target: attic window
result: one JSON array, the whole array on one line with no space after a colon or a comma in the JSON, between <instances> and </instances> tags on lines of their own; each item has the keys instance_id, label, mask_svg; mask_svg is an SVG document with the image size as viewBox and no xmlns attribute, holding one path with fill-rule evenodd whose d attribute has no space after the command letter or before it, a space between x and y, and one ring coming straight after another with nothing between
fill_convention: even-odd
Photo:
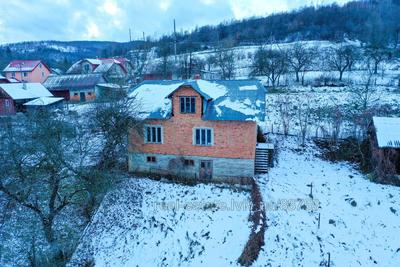
<instances>
[{"instance_id":1,"label":"attic window","mask_svg":"<svg viewBox=\"0 0 400 267\"><path fill-rule=\"evenodd\" d=\"M195 109L196 103L196 97L180 97L180 112L183 113L196 113L196 107Z\"/></svg>"}]
</instances>

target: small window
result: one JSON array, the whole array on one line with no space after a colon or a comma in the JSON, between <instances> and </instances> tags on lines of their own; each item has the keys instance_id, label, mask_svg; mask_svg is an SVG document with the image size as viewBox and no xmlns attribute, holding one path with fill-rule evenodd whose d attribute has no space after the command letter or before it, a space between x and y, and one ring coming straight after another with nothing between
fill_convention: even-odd
<instances>
[{"instance_id":1,"label":"small window","mask_svg":"<svg viewBox=\"0 0 400 267\"><path fill-rule=\"evenodd\" d=\"M147 156L147 162L150 162L155 163L156 161L156 157L154 156Z\"/></svg>"},{"instance_id":2,"label":"small window","mask_svg":"<svg viewBox=\"0 0 400 267\"><path fill-rule=\"evenodd\" d=\"M153 126L147 125L149 126L145 126L145 142L148 143L152 143L161 144L163 139L162 136L162 127L160 126Z\"/></svg>"},{"instance_id":3,"label":"small window","mask_svg":"<svg viewBox=\"0 0 400 267\"><path fill-rule=\"evenodd\" d=\"M15 78L16 74L15 72L12 72L11 76L12 74L12 78Z\"/></svg>"},{"instance_id":4,"label":"small window","mask_svg":"<svg viewBox=\"0 0 400 267\"><path fill-rule=\"evenodd\" d=\"M40 68L42 68L42 64L40 62L39 67ZM43 74L43 73L42 72L42 74Z\"/></svg>"},{"instance_id":5,"label":"small window","mask_svg":"<svg viewBox=\"0 0 400 267\"><path fill-rule=\"evenodd\" d=\"M184 165L187 166L194 166L194 160L189 159L185 159L184 161Z\"/></svg>"},{"instance_id":6,"label":"small window","mask_svg":"<svg viewBox=\"0 0 400 267\"><path fill-rule=\"evenodd\" d=\"M88 92L88 95L91 96L93 94L90 92Z\"/></svg>"},{"instance_id":7,"label":"small window","mask_svg":"<svg viewBox=\"0 0 400 267\"><path fill-rule=\"evenodd\" d=\"M8 108L11 106L11 101L8 99L6 99L5 102L5 107Z\"/></svg>"},{"instance_id":8,"label":"small window","mask_svg":"<svg viewBox=\"0 0 400 267\"><path fill-rule=\"evenodd\" d=\"M28 73L27 72L23 72L23 76L26 77L28 76Z\"/></svg>"},{"instance_id":9,"label":"small window","mask_svg":"<svg viewBox=\"0 0 400 267\"><path fill-rule=\"evenodd\" d=\"M213 130L208 128L195 128L194 131L194 143L195 145L208 146L212 146L213 144Z\"/></svg>"},{"instance_id":10,"label":"small window","mask_svg":"<svg viewBox=\"0 0 400 267\"><path fill-rule=\"evenodd\" d=\"M78 96L78 93L74 93L74 96Z\"/></svg>"},{"instance_id":11,"label":"small window","mask_svg":"<svg viewBox=\"0 0 400 267\"><path fill-rule=\"evenodd\" d=\"M46 76L45 75L44 72L41 73L42 77Z\"/></svg>"},{"instance_id":12,"label":"small window","mask_svg":"<svg viewBox=\"0 0 400 267\"><path fill-rule=\"evenodd\" d=\"M196 111L195 107L196 105L196 97L180 97L180 109L181 113L195 113Z\"/></svg>"}]
</instances>

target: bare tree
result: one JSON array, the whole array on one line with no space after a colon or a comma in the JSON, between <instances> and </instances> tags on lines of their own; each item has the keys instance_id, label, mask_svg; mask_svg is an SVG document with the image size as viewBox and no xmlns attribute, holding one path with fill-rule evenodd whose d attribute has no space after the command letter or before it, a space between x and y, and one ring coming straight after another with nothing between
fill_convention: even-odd
<instances>
[{"instance_id":1,"label":"bare tree","mask_svg":"<svg viewBox=\"0 0 400 267\"><path fill-rule=\"evenodd\" d=\"M368 126L374 114L375 109L375 105L380 99L375 86L376 78L371 69L368 69L364 74L361 85L354 85L350 87L350 107L349 111L351 115L354 125L359 126L361 131L360 134L359 139L363 139L367 136Z\"/></svg>"},{"instance_id":2,"label":"bare tree","mask_svg":"<svg viewBox=\"0 0 400 267\"><path fill-rule=\"evenodd\" d=\"M291 68L295 73L296 77L296 82L300 83L300 73L301 75L301 84L304 85L304 76L306 71L309 70L313 63L315 55L314 51L316 50L314 49L307 49L304 44L298 42L289 50L288 55L288 62Z\"/></svg>"},{"instance_id":3,"label":"bare tree","mask_svg":"<svg viewBox=\"0 0 400 267\"><path fill-rule=\"evenodd\" d=\"M297 104L295 107L297 117L297 121L299 126L299 134L302 147L303 146L305 146L305 143L310 123L311 116L311 112L310 97L306 96L297 102Z\"/></svg>"},{"instance_id":4,"label":"bare tree","mask_svg":"<svg viewBox=\"0 0 400 267\"><path fill-rule=\"evenodd\" d=\"M215 53L214 59L208 59L211 61L215 62L215 64L221 73L222 79L227 80L233 79L235 74L235 54L233 49L226 45L225 46L221 46L216 49L214 55Z\"/></svg>"},{"instance_id":5,"label":"bare tree","mask_svg":"<svg viewBox=\"0 0 400 267\"><path fill-rule=\"evenodd\" d=\"M2 149L0 153L0 159L2 163L0 170L0 189L7 197L36 214L41 222L45 238L52 245L56 240L53 227L55 218L68 206L73 206L84 198L86 189L79 176L75 175L71 168L76 168L79 164L80 155L76 155L77 145L77 127L68 122L61 116L53 116L42 112L31 116L17 123L8 123L2 126L3 131L0 136L0 142Z\"/></svg>"},{"instance_id":6,"label":"bare tree","mask_svg":"<svg viewBox=\"0 0 400 267\"><path fill-rule=\"evenodd\" d=\"M135 84L139 82L143 79L143 75L146 71L151 54L151 49L146 47L141 48L143 49L139 49L133 50L128 53L128 57L130 60L132 65L132 69L130 69L129 77L131 81Z\"/></svg>"},{"instance_id":7,"label":"bare tree","mask_svg":"<svg viewBox=\"0 0 400 267\"><path fill-rule=\"evenodd\" d=\"M283 130L284 135L287 136L289 133L290 126L291 124L291 120L293 116L293 107L292 98L287 94L283 95L279 95L276 101L276 105L278 108L279 115Z\"/></svg>"},{"instance_id":8,"label":"bare tree","mask_svg":"<svg viewBox=\"0 0 400 267\"><path fill-rule=\"evenodd\" d=\"M260 47L257 51L254 56L252 67L251 76L267 76L267 77L273 88L279 85L279 81L281 76L286 72L288 67L287 60L287 56L285 52L281 50L276 50L268 49L264 47Z\"/></svg>"},{"instance_id":9,"label":"bare tree","mask_svg":"<svg viewBox=\"0 0 400 267\"><path fill-rule=\"evenodd\" d=\"M371 47L367 49L366 48L365 54L368 64L372 64L373 68L373 72L374 74L378 74L379 65L385 62L388 58L388 53L387 49L376 47Z\"/></svg>"},{"instance_id":10,"label":"bare tree","mask_svg":"<svg viewBox=\"0 0 400 267\"><path fill-rule=\"evenodd\" d=\"M351 69L351 68L355 63L358 59L358 53L355 47L351 45L342 45L342 44L337 47L333 47L329 48L327 54L325 55L326 57L326 61L327 63L330 68L339 72L339 80L342 81L342 79L344 72Z\"/></svg>"},{"instance_id":11,"label":"bare tree","mask_svg":"<svg viewBox=\"0 0 400 267\"><path fill-rule=\"evenodd\" d=\"M130 130L137 129L141 124L141 120L138 118L140 105L138 101L134 98L127 97L126 91L121 88L115 90L113 96L109 97L107 102L95 102L92 107L88 115L91 119L92 129L96 129L100 134L104 141L101 149L99 162L98 165L101 170L108 170L120 166L121 160L125 160L123 165L127 166L127 157L128 135Z\"/></svg>"}]
</instances>

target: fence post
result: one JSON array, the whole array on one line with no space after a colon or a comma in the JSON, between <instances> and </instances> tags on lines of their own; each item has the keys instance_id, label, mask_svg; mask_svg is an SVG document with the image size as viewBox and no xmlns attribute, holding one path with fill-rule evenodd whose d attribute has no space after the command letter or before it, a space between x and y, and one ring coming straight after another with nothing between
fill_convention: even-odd
<instances>
[{"instance_id":1,"label":"fence post","mask_svg":"<svg viewBox=\"0 0 400 267\"><path fill-rule=\"evenodd\" d=\"M319 212L318 221L318 229L320 229L320 214Z\"/></svg>"},{"instance_id":2,"label":"fence post","mask_svg":"<svg viewBox=\"0 0 400 267\"><path fill-rule=\"evenodd\" d=\"M330 252L328 252L328 267L330 267Z\"/></svg>"}]
</instances>

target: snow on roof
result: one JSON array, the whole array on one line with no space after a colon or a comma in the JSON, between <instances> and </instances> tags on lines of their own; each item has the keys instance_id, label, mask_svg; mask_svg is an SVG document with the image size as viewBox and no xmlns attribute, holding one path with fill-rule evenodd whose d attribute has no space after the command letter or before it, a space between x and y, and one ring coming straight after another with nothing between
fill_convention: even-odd
<instances>
[{"instance_id":1,"label":"snow on roof","mask_svg":"<svg viewBox=\"0 0 400 267\"><path fill-rule=\"evenodd\" d=\"M376 130L376 134L378 143L378 147L383 148L400 148L400 118L386 117L373 117L373 122Z\"/></svg>"},{"instance_id":2,"label":"snow on roof","mask_svg":"<svg viewBox=\"0 0 400 267\"><path fill-rule=\"evenodd\" d=\"M167 119L171 114L171 102L170 98L174 92L182 86L190 86L200 94L204 99L204 112L203 119L208 120L226 120L249 121L265 121L265 89L257 80L250 80L211 81L201 80L182 80L180 81L146 81L140 84L131 90L130 97L135 97L141 102L143 114L145 118L156 119Z\"/></svg>"},{"instance_id":3,"label":"snow on roof","mask_svg":"<svg viewBox=\"0 0 400 267\"><path fill-rule=\"evenodd\" d=\"M53 96L42 84L38 83L10 83L8 84L0 84L0 88L4 90L12 99L17 100L28 99L32 99L42 97L48 97Z\"/></svg>"},{"instance_id":4,"label":"snow on roof","mask_svg":"<svg viewBox=\"0 0 400 267\"><path fill-rule=\"evenodd\" d=\"M88 61L90 64L94 65L98 65L102 64L102 61L98 59L92 59L88 58L84 60Z\"/></svg>"},{"instance_id":5,"label":"snow on roof","mask_svg":"<svg viewBox=\"0 0 400 267\"><path fill-rule=\"evenodd\" d=\"M30 106L45 106L53 104L60 101L64 100L64 98L62 97L42 97L35 99L28 102L23 105Z\"/></svg>"},{"instance_id":6,"label":"snow on roof","mask_svg":"<svg viewBox=\"0 0 400 267\"><path fill-rule=\"evenodd\" d=\"M33 70L36 66L40 64L42 62L39 60L13 60L15 61L11 61L8 65L3 71L6 72L18 72L23 71L28 72Z\"/></svg>"},{"instance_id":7,"label":"snow on roof","mask_svg":"<svg viewBox=\"0 0 400 267\"><path fill-rule=\"evenodd\" d=\"M81 89L93 88L99 83L104 83L103 75L99 74L78 74L74 75L61 75L49 76L45 82L44 81L44 85L51 90L70 90L78 88Z\"/></svg>"}]
</instances>

